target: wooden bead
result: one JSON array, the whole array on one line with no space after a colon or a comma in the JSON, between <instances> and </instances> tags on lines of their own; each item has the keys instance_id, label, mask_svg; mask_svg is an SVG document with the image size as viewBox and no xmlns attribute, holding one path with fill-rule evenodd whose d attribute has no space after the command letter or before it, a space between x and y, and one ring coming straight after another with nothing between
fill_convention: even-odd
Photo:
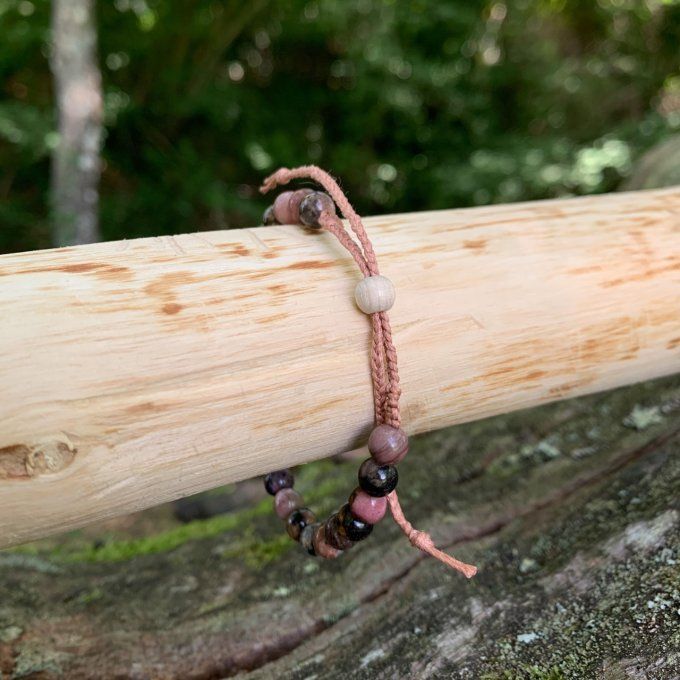
<instances>
[{"instance_id":1,"label":"wooden bead","mask_svg":"<svg viewBox=\"0 0 680 680\"><path fill-rule=\"evenodd\" d=\"M401 461L406 455L409 449L409 443L408 436L405 431L400 428L396 428L386 424L382 424L373 429L369 437L368 444L368 448L371 455L376 462L381 465L395 465Z\"/></svg>"},{"instance_id":2,"label":"wooden bead","mask_svg":"<svg viewBox=\"0 0 680 680\"><path fill-rule=\"evenodd\" d=\"M366 314L370 314L389 310L394 304L396 295L393 283L387 277L380 275L366 277L356 285L355 292L355 299L358 307Z\"/></svg>"}]
</instances>

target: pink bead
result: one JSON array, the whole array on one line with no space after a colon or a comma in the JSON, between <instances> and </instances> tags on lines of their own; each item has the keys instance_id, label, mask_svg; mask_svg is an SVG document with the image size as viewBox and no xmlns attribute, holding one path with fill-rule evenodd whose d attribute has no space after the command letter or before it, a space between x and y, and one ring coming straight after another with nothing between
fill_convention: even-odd
<instances>
[{"instance_id":1,"label":"pink bead","mask_svg":"<svg viewBox=\"0 0 680 680\"><path fill-rule=\"evenodd\" d=\"M286 520L292 511L303 506L302 496L291 488L285 488L280 490L275 494L274 501L274 508L278 517L282 519Z\"/></svg>"},{"instance_id":2,"label":"pink bead","mask_svg":"<svg viewBox=\"0 0 680 680\"><path fill-rule=\"evenodd\" d=\"M371 455L376 462L381 465L395 465L401 461L406 455L409 449L409 443L408 436L404 430L390 426L386 424L381 424L374 428L369 437L368 446Z\"/></svg>"},{"instance_id":3,"label":"pink bead","mask_svg":"<svg viewBox=\"0 0 680 680\"><path fill-rule=\"evenodd\" d=\"M276 198L273 207L274 216L280 224L298 224L300 219L300 204L304 197L313 192L307 188L294 191L284 191Z\"/></svg>"},{"instance_id":4,"label":"pink bead","mask_svg":"<svg viewBox=\"0 0 680 680\"><path fill-rule=\"evenodd\" d=\"M280 224L295 224L294 215L291 209L290 200L294 192L290 191L284 191L276 197L273 206L274 215Z\"/></svg>"},{"instance_id":5,"label":"pink bead","mask_svg":"<svg viewBox=\"0 0 680 680\"><path fill-rule=\"evenodd\" d=\"M387 508L387 501L386 497L372 497L362 490L357 488L353 493L349 500L351 513L359 519L370 524L375 524L381 520L384 516Z\"/></svg>"},{"instance_id":6,"label":"pink bead","mask_svg":"<svg viewBox=\"0 0 680 680\"><path fill-rule=\"evenodd\" d=\"M308 195L314 191L308 188L304 188L294 191L292 194L289 201L289 207L291 216L294 224L300 224L300 205L303 199Z\"/></svg>"}]
</instances>

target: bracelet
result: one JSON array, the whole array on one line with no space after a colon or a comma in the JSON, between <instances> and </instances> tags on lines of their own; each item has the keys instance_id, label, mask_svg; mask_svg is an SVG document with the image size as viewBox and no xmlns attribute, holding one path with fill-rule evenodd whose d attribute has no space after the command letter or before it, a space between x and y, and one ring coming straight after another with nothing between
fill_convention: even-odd
<instances>
[{"instance_id":1,"label":"bracelet","mask_svg":"<svg viewBox=\"0 0 680 680\"><path fill-rule=\"evenodd\" d=\"M310 229L331 232L353 257L364 277L355 288L355 301L360 310L370 317L372 331L371 372L373 388L375 426L368 439L368 449L371 456L361 464L358 474L359 485L351 494L346 504L324 522L317 522L314 513L304 505L302 497L293 489L294 477L289 468L269 473L264 480L266 491L274 497L274 511L286 524L287 531L291 538L299 542L307 553L327 559L334 559L358 542L369 536L375 524L383 518L388 506L396 523L406 535L413 546L454 568L469 578L477 572L476 567L464 563L436 548L430 534L416 530L404 516L396 490L398 475L396 465L406 456L409 446L408 436L402 428L399 401L401 393L396 353L387 312L395 302L395 290L391 280L380 274L375 253L362 222L335 180L326 172L315 166L305 166L293 169L280 169L265 179L260 191L264 193L296 179L312 179L328 193L307 188L282 192L264 214L264 224L299 224ZM336 213L336 206L349 224L355 240Z\"/></svg>"}]
</instances>

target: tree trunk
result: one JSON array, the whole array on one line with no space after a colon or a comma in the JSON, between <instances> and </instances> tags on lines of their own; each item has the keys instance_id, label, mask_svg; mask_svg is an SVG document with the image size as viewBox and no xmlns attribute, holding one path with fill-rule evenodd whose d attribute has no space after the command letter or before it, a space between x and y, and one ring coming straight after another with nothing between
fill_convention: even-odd
<instances>
[{"instance_id":1,"label":"tree trunk","mask_svg":"<svg viewBox=\"0 0 680 680\"><path fill-rule=\"evenodd\" d=\"M5 678L153 678L193 680L234 676L258 678L371 678L672 679L680 676L680 378L676 377L473 423L419 437L400 468L403 505L415 526L432 531L438 543L481 568L478 576L468 581L415 551L388 519L376 528L371 537L331 564L305 556L288 538L271 511L271 499L267 496L219 516L178 526L167 506L91 529L0 553L0 666ZM339 505L352 485L356 463L325 460L300 469L297 485L322 514Z\"/></svg>"},{"instance_id":2,"label":"tree trunk","mask_svg":"<svg viewBox=\"0 0 680 680\"><path fill-rule=\"evenodd\" d=\"M101 77L97 64L93 0L53 0L51 68L54 74L59 140L53 154L52 173L52 213L54 246L61 246L95 242L100 240L98 224L98 186L100 174L100 149L102 141L102 104Z\"/></svg>"}]
</instances>

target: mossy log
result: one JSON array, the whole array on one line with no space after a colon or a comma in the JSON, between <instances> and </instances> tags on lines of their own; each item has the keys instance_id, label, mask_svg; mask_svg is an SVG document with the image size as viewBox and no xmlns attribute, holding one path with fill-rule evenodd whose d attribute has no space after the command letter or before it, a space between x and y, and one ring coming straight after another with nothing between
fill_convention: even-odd
<instances>
[{"instance_id":1,"label":"mossy log","mask_svg":"<svg viewBox=\"0 0 680 680\"><path fill-rule=\"evenodd\" d=\"M438 543L481 568L470 582L413 550L391 522L382 522L368 540L331 564L313 560L288 541L258 484L240 488L231 499L238 507L216 517L179 524L167 506L93 528L0 553L0 666L3 678L209 679L234 676L260 678L540 678L667 679L680 677L680 378L676 377L460 426L418 438L402 469L403 506L416 525L432 531ZM299 487L320 511L330 511L352 487L356 463L325 460L298 470Z\"/></svg>"}]
</instances>

